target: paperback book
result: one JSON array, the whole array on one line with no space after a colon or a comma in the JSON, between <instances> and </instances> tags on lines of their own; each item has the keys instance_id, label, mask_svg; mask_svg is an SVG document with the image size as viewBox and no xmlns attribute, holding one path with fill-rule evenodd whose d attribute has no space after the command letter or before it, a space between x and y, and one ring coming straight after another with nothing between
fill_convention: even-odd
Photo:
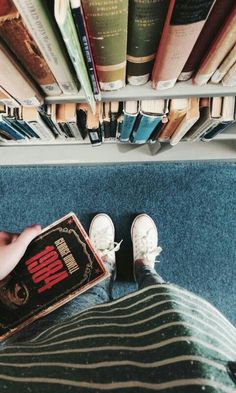
<instances>
[{"instance_id":1,"label":"paperback book","mask_svg":"<svg viewBox=\"0 0 236 393\"><path fill-rule=\"evenodd\" d=\"M0 342L31 323L35 320L46 315L104 279L109 275L104 266L102 261L96 253L90 241L88 236L80 222L74 213L70 213L65 216L44 229L30 244L21 260L12 273L0 282Z\"/></svg>"}]
</instances>

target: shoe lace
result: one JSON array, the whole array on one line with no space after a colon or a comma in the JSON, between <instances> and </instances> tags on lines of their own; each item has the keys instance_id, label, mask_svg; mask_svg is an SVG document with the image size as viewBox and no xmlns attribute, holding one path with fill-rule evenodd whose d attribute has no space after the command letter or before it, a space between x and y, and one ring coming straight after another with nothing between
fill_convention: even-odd
<instances>
[{"instance_id":1,"label":"shoe lace","mask_svg":"<svg viewBox=\"0 0 236 393\"><path fill-rule=\"evenodd\" d=\"M161 253L162 249L160 246L156 246L152 248L151 248L149 242L148 244L149 231L149 229L144 236L140 236L140 237L138 240L140 244L139 257L141 259L143 259L150 262L154 261L154 263L156 262L160 262L155 258Z\"/></svg>"},{"instance_id":2,"label":"shoe lace","mask_svg":"<svg viewBox=\"0 0 236 393\"><path fill-rule=\"evenodd\" d=\"M108 239L109 234L108 230L110 229L107 227L106 227L101 230L96 232L96 238L95 247L97 250L101 258L106 256L108 257L111 255L115 252L117 252L120 248L120 246L123 241L123 238L119 243L117 242L109 242L109 237ZM96 246L96 243L100 244L99 245L99 247ZM108 249L107 244L109 244L109 248ZM103 246L104 244L104 248Z\"/></svg>"},{"instance_id":3,"label":"shoe lace","mask_svg":"<svg viewBox=\"0 0 236 393\"><path fill-rule=\"evenodd\" d=\"M105 249L101 250L100 248L99 252L101 257L106 257L104 256L109 257L111 255L113 254L111 253L117 252L120 248L120 246L123 241L123 239L118 243L119 242L114 242L113 245L114 246L110 249Z\"/></svg>"}]
</instances>

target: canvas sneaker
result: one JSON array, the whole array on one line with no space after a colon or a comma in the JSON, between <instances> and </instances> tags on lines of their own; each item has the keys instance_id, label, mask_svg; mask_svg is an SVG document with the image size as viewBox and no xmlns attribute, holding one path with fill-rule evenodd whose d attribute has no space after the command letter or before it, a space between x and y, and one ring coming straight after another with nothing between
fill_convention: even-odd
<instances>
[{"instance_id":1,"label":"canvas sneaker","mask_svg":"<svg viewBox=\"0 0 236 393\"><path fill-rule=\"evenodd\" d=\"M92 221L90 225L89 232L89 236L92 243L98 255L104 259L107 259L108 262L115 265L115 252L119 250L121 242L119 243L115 242L115 230L114 225L110 217L107 214L101 213L95 216Z\"/></svg>"},{"instance_id":2,"label":"canvas sneaker","mask_svg":"<svg viewBox=\"0 0 236 393\"><path fill-rule=\"evenodd\" d=\"M134 220L131 227L131 236L133 244L133 256L134 264L136 260L144 260L144 262L154 269L156 258L162 250L162 248L158 246L158 232L155 223L151 217L146 214L139 214Z\"/></svg>"}]
</instances>

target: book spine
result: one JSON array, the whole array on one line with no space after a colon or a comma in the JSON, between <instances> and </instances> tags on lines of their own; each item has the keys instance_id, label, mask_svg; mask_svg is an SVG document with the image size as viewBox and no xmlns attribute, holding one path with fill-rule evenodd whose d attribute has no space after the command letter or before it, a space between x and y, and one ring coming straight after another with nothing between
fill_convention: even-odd
<instances>
[{"instance_id":1,"label":"book spine","mask_svg":"<svg viewBox=\"0 0 236 393\"><path fill-rule=\"evenodd\" d=\"M182 1L176 0L169 23L165 32L166 37L164 37L165 45L165 52L157 53L157 58L154 65L152 77L152 83L153 87L160 90L173 87L175 84L184 66L203 27L212 6L215 0L193 0L183 3Z\"/></svg>"},{"instance_id":2,"label":"book spine","mask_svg":"<svg viewBox=\"0 0 236 393\"><path fill-rule=\"evenodd\" d=\"M1 41L0 43L0 70L1 68L0 77L0 86L18 101L21 105L30 106L36 106L41 105L43 98L40 92L25 73L16 60L6 47Z\"/></svg>"},{"instance_id":3,"label":"book spine","mask_svg":"<svg viewBox=\"0 0 236 393\"><path fill-rule=\"evenodd\" d=\"M28 124L39 137L43 140L53 140L55 139L51 132L43 122L39 120L40 121L29 121Z\"/></svg>"},{"instance_id":4,"label":"book spine","mask_svg":"<svg viewBox=\"0 0 236 393\"><path fill-rule=\"evenodd\" d=\"M25 137L20 133L16 130L10 125L6 123L4 118L0 118L0 129L1 129L12 139L17 141L20 140L25 140Z\"/></svg>"},{"instance_id":5,"label":"book spine","mask_svg":"<svg viewBox=\"0 0 236 393\"><path fill-rule=\"evenodd\" d=\"M138 144L142 144L146 143L155 129L162 120L162 116L150 116L141 112L140 113L137 118L137 127L135 123L133 131L130 138L131 143Z\"/></svg>"},{"instance_id":6,"label":"book spine","mask_svg":"<svg viewBox=\"0 0 236 393\"><path fill-rule=\"evenodd\" d=\"M229 70L224 77L222 81L222 84L225 86L236 86L236 62Z\"/></svg>"},{"instance_id":7,"label":"book spine","mask_svg":"<svg viewBox=\"0 0 236 393\"><path fill-rule=\"evenodd\" d=\"M88 75L86 66L84 60L82 50L79 41L75 26L73 19L69 0L62 0L66 2L66 15L60 15L60 0L55 0L54 4L55 14L55 18L59 27L69 55L73 64L77 77L81 84L84 90L85 95L89 104L94 112L96 111L95 99L94 98L93 93Z\"/></svg>"},{"instance_id":8,"label":"book spine","mask_svg":"<svg viewBox=\"0 0 236 393\"><path fill-rule=\"evenodd\" d=\"M164 126L159 135L158 140L160 142L164 142L169 141L169 140L177 128L183 120L185 115L186 115L186 111L182 112L181 110L181 112L177 112L170 115L170 119L169 120Z\"/></svg>"},{"instance_id":9,"label":"book spine","mask_svg":"<svg viewBox=\"0 0 236 393\"><path fill-rule=\"evenodd\" d=\"M87 26L98 77L101 90L116 90L125 86L126 70L127 36L128 6L128 0L82 0L83 8L85 12L85 17Z\"/></svg>"},{"instance_id":10,"label":"book spine","mask_svg":"<svg viewBox=\"0 0 236 393\"><path fill-rule=\"evenodd\" d=\"M63 52L63 48L60 42L60 38L55 28L53 19L51 18L48 10L47 10L45 2L38 0L13 0L15 5L19 11L24 22L33 38L36 42L44 58L56 79L63 93L68 94L78 94L78 89L69 68L67 60Z\"/></svg>"},{"instance_id":11,"label":"book spine","mask_svg":"<svg viewBox=\"0 0 236 393\"><path fill-rule=\"evenodd\" d=\"M92 145L93 146L98 146L102 144L102 137L100 128L96 128L98 129L90 129L86 130L88 131L89 138Z\"/></svg>"},{"instance_id":12,"label":"book spine","mask_svg":"<svg viewBox=\"0 0 236 393\"><path fill-rule=\"evenodd\" d=\"M211 82L216 84L220 82L224 77L230 69L236 62L236 43L233 48L229 54L226 57L219 67L214 73L211 78Z\"/></svg>"},{"instance_id":13,"label":"book spine","mask_svg":"<svg viewBox=\"0 0 236 393\"><path fill-rule=\"evenodd\" d=\"M142 1L138 0L131 0L129 3L128 36L127 55L127 78L129 83L133 85L138 85L146 83L148 80L151 72L164 23L166 14L168 9L169 1L163 0L154 0L151 2L147 0Z\"/></svg>"},{"instance_id":14,"label":"book spine","mask_svg":"<svg viewBox=\"0 0 236 393\"><path fill-rule=\"evenodd\" d=\"M82 137L79 129L75 121L70 121L68 122L67 123L68 127L69 127L74 138L76 138L78 140L82 140Z\"/></svg>"},{"instance_id":15,"label":"book spine","mask_svg":"<svg viewBox=\"0 0 236 393\"><path fill-rule=\"evenodd\" d=\"M17 11L0 16L0 35L11 49L23 66L29 72L31 76L38 84L46 95L50 96L60 95L62 91L59 87L52 73L44 59L36 43L30 35L22 19Z\"/></svg>"},{"instance_id":16,"label":"book spine","mask_svg":"<svg viewBox=\"0 0 236 393\"><path fill-rule=\"evenodd\" d=\"M203 85L207 83L210 79L220 64L224 59L227 54L233 47L235 43L236 29L236 5L226 21L223 27L217 36L212 45L207 55L203 61L200 67L193 80L195 84L199 85Z\"/></svg>"},{"instance_id":17,"label":"book spine","mask_svg":"<svg viewBox=\"0 0 236 393\"><path fill-rule=\"evenodd\" d=\"M173 146L177 144L187 133L196 122L198 119L198 117L195 118L194 117L191 121L185 122L183 125L182 122L179 124L170 138L170 142L171 146ZM181 131L179 131L179 127L181 126ZM184 123L184 118L183 121Z\"/></svg>"},{"instance_id":18,"label":"book spine","mask_svg":"<svg viewBox=\"0 0 236 393\"><path fill-rule=\"evenodd\" d=\"M101 95L97 76L91 48L87 31L86 26L85 20L82 9L81 2L80 0L71 0L71 4L72 12L78 34L78 36L86 63L87 68L89 75L94 95L96 100L101 100Z\"/></svg>"},{"instance_id":19,"label":"book spine","mask_svg":"<svg viewBox=\"0 0 236 393\"><path fill-rule=\"evenodd\" d=\"M185 65L178 79L181 81L185 81L191 78L193 74L198 68L202 60L208 51L210 46L212 43L219 30L224 23L226 18L230 13L233 7L235 0L216 0L216 1L204 26Z\"/></svg>"},{"instance_id":20,"label":"book spine","mask_svg":"<svg viewBox=\"0 0 236 393\"><path fill-rule=\"evenodd\" d=\"M215 138L218 134L222 133L225 129L233 123L233 121L228 121L224 122L221 122L215 127L209 131L204 134L200 139L204 142L208 142Z\"/></svg>"},{"instance_id":21,"label":"book spine","mask_svg":"<svg viewBox=\"0 0 236 393\"><path fill-rule=\"evenodd\" d=\"M15 108L19 108L20 106L20 105L14 98L10 96L6 90L5 91L1 85L0 88L0 102L7 106L8 107Z\"/></svg>"},{"instance_id":22,"label":"book spine","mask_svg":"<svg viewBox=\"0 0 236 393\"><path fill-rule=\"evenodd\" d=\"M123 123L121 129L120 136L119 138L120 142L128 142L133 129L134 124L138 114L132 115L129 114L124 111L124 118Z\"/></svg>"}]
</instances>

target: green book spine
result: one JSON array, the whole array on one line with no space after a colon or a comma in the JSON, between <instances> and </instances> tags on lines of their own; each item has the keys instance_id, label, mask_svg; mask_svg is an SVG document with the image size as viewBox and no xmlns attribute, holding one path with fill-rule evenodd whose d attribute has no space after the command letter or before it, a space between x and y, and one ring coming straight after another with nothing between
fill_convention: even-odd
<instances>
[{"instance_id":1,"label":"green book spine","mask_svg":"<svg viewBox=\"0 0 236 393\"><path fill-rule=\"evenodd\" d=\"M55 0L54 5L54 10L55 18L60 30L68 52L75 70L77 76L84 90L85 96L93 111L95 112L96 108L92 89L88 75L86 66L84 60L82 50L79 41L72 14L69 0Z\"/></svg>"},{"instance_id":2,"label":"green book spine","mask_svg":"<svg viewBox=\"0 0 236 393\"><path fill-rule=\"evenodd\" d=\"M85 12L85 16L91 45L95 63L101 90L115 90L121 88L125 85L126 67L127 41L128 9L128 0L82 0L83 8Z\"/></svg>"},{"instance_id":3,"label":"green book spine","mask_svg":"<svg viewBox=\"0 0 236 393\"><path fill-rule=\"evenodd\" d=\"M161 35L165 19L169 4L169 0L130 0L129 5L128 39L127 58L127 76L129 84L138 85L146 83L148 80L153 66L154 60Z\"/></svg>"}]
</instances>

